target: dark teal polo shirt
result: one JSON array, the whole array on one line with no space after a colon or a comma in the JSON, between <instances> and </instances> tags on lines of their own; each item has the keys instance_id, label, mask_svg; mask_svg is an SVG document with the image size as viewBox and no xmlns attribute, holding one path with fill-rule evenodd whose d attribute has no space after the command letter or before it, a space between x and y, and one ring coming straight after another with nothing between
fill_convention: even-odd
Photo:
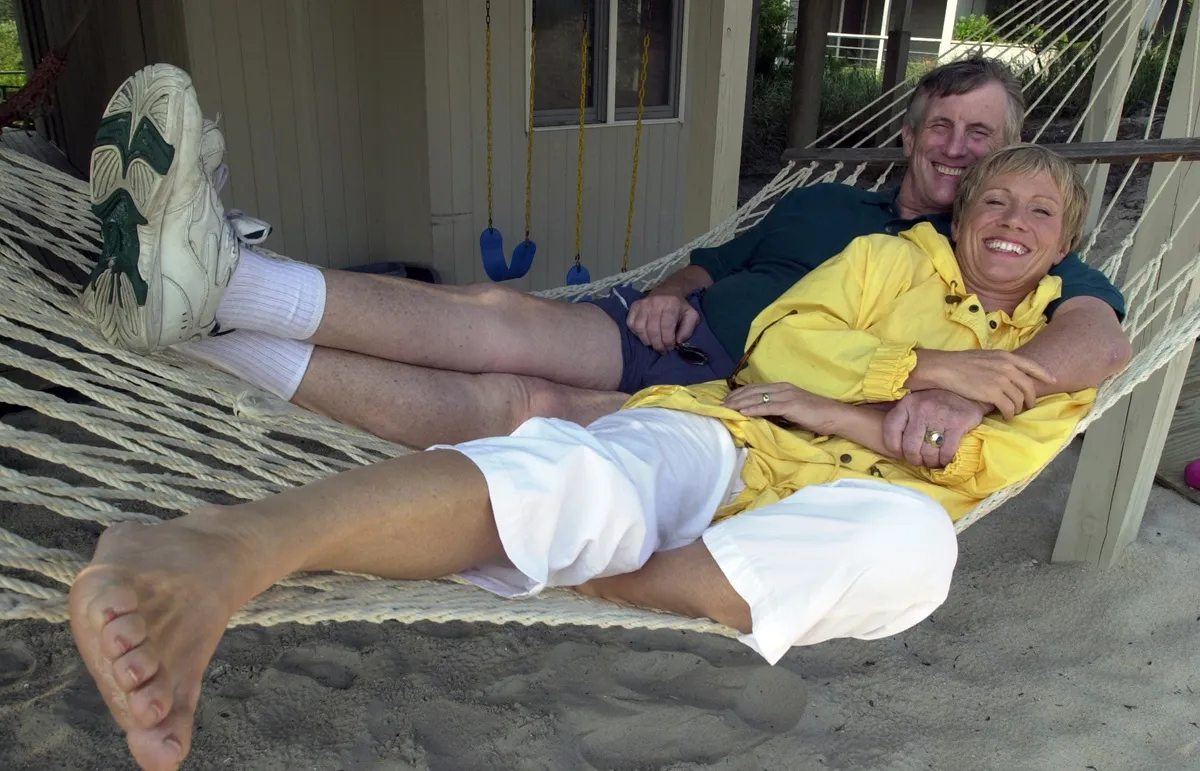
<instances>
[{"instance_id":1,"label":"dark teal polo shirt","mask_svg":"<svg viewBox=\"0 0 1200 771\"><path fill-rule=\"evenodd\" d=\"M900 216L896 203L897 189L886 192L872 192L837 183L826 183L795 189L781 198L763 220L746 232L720 246L693 250L690 263L704 268L714 281L701 300L705 318L719 341L736 360L742 355L751 324L761 311L812 270L839 253L856 237L880 233L897 234L927 220L949 239L951 218L949 212L909 219ZM1112 306L1120 318L1125 318L1124 297L1101 272L1085 264L1074 252L1050 271L1062 279L1062 297L1047 309L1048 316L1065 300L1080 296L1095 296Z\"/></svg>"}]
</instances>

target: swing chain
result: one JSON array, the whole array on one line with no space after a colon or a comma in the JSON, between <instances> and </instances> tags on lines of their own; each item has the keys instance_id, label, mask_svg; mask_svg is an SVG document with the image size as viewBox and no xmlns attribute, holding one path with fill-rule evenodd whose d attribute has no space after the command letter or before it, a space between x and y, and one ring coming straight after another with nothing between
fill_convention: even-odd
<instances>
[{"instance_id":1,"label":"swing chain","mask_svg":"<svg viewBox=\"0 0 1200 771\"><path fill-rule=\"evenodd\" d=\"M575 263L577 269L581 269L581 242L583 199L584 162L585 154L585 133L587 88L589 37L589 14L590 0L583 0L583 27L581 41L580 98L577 188L576 224L575 244L576 248Z\"/></svg>"},{"instance_id":2,"label":"swing chain","mask_svg":"<svg viewBox=\"0 0 1200 771\"><path fill-rule=\"evenodd\" d=\"M491 0L487 0L486 5L485 30L485 42L486 100L485 114L486 118L486 163L487 185L488 229L493 229L493 170L492 115L492 65L491 24Z\"/></svg>"},{"instance_id":3,"label":"swing chain","mask_svg":"<svg viewBox=\"0 0 1200 771\"><path fill-rule=\"evenodd\" d=\"M536 19L537 9L535 0L531 4L529 82L529 110L527 134L526 200L525 205L525 240L529 241L531 229L532 168L534 125L536 69Z\"/></svg>"},{"instance_id":4,"label":"swing chain","mask_svg":"<svg viewBox=\"0 0 1200 771\"><path fill-rule=\"evenodd\" d=\"M647 0L645 8L646 20L643 41L638 102L637 122L635 136L630 196L621 272L628 271L631 238L634 221L643 121L649 54L651 42L652 0Z\"/></svg>"}]
</instances>

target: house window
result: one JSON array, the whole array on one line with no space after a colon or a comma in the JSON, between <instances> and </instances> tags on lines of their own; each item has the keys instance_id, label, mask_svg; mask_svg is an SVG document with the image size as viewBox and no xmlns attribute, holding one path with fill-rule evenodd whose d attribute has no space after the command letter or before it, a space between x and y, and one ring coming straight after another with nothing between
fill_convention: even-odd
<instances>
[{"instance_id":1,"label":"house window","mask_svg":"<svg viewBox=\"0 0 1200 771\"><path fill-rule=\"evenodd\" d=\"M585 100L585 120L589 125L636 120L643 51L644 35L649 31L644 119L678 118L684 0L533 0L531 6L536 35L535 126L575 125L579 122L581 79L581 45L585 23L589 38Z\"/></svg>"}]
</instances>

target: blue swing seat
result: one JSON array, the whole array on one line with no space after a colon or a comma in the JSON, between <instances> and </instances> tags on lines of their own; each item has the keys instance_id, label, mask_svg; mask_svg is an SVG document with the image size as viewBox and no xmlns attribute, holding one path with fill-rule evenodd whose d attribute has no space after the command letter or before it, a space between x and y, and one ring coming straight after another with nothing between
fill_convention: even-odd
<instances>
[{"instance_id":1,"label":"blue swing seat","mask_svg":"<svg viewBox=\"0 0 1200 771\"><path fill-rule=\"evenodd\" d=\"M527 238L515 247L510 263L505 256L502 233L494 227L488 227L481 232L480 239L481 257L485 271L491 280L497 282L524 277L530 269L536 252L536 244Z\"/></svg>"}]
</instances>

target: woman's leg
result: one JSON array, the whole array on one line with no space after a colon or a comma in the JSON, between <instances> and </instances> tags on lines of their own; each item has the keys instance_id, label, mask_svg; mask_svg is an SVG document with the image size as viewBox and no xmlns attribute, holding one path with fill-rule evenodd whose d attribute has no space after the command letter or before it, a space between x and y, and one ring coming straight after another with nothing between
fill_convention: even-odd
<instances>
[{"instance_id":1,"label":"woman's leg","mask_svg":"<svg viewBox=\"0 0 1200 771\"><path fill-rule=\"evenodd\" d=\"M846 481L805 488L780 502L724 520L708 529L701 540L680 549L654 554L639 571L588 582L580 591L617 602L667 609L681 614L708 617L740 630L743 641L774 664L792 647L843 637L870 639L896 634L920 622L945 600L957 555L957 543L950 517L934 500L900 487L876 481Z\"/></svg>"},{"instance_id":2,"label":"woman's leg","mask_svg":"<svg viewBox=\"0 0 1200 771\"><path fill-rule=\"evenodd\" d=\"M457 452L432 452L409 455L345 473L259 501L227 508L211 507L158 525L116 525L102 535L91 565L77 577L70 595L71 626L80 652L115 718L125 731L134 756L144 769L174 769L188 751L203 673L231 616L249 600L294 571L339 570L397 578L426 578L450 574L503 556L483 476L472 462Z\"/></svg>"},{"instance_id":3,"label":"woman's leg","mask_svg":"<svg viewBox=\"0 0 1200 771\"><path fill-rule=\"evenodd\" d=\"M259 501L226 508L211 507L162 524L115 526L102 536L92 563L77 578L70 597L71 624L79 650L144 769L174 768L188 750L203 672L231 616L252 598L292 572L339 570L399 579L429 578L455 573L505 594L535 591L546 585L576 585L599 575L638 569L655 550L694 541L711 520L736 471L732 439L717 420L663 410L633 410L599 420L588 429L562 421L533 421L513 436L464 444L454 450L413 454L348 472Z\"/></svg>"}]
</instances>

